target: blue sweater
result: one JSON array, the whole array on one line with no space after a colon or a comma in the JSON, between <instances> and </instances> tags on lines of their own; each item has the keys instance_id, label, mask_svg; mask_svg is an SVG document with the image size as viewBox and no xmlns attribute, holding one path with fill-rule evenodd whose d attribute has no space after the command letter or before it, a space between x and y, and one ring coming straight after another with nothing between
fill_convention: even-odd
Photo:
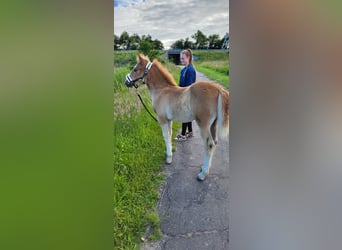
<instances>
[{"instance_id":1,"label":"blue sweater","mask_svg":"<svg viewBox=\"0 0 342 250\"><path fill-rule=\"evenodd\" d=\"M196 72L192 64L187 65L189 66L183 68L181 71L180 77L179 84L180 87L184 87L189 86L196 81Z\"/></svg>"}]
</instances>

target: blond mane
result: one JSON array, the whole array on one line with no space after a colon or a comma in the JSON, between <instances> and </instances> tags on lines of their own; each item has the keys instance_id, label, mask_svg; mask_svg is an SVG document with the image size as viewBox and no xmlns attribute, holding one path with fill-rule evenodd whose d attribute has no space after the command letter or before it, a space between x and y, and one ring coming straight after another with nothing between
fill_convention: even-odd
<instances>
[{"instance_id":1,"label":"blond mane","mask_svg":"<svg viewBox=\"0 0 342 250\"><path fill-rule=\"evenodd\" d=\"M177 85L173 77L169 71L156 59L153 60L153 65L155 65L163 76L167 83L171 85L177 86Z\"/></svg>"}]
</instances>

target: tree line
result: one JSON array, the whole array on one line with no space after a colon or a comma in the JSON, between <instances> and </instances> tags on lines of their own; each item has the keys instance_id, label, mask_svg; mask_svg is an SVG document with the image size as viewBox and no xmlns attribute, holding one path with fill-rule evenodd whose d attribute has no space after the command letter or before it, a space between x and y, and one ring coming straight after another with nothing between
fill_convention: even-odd
<instances>
[{"instance_id":1,"label":"tree line","mask_svg":"<svg viewBox=\"0 0 342 250\"><path fill-rule=\"evenodd\" d=\"M125 31L119 36L118 36L114 34L114 50L143 50L141 51L148 50L163 50L164 48L163 43L157 39L153 40L151 36L149 35L142 35L142 37L141 37L137 34L130 35Z\"/></svg>"},{"instance_id":2,"label":"tree line","mask_svg":"<svg viewBox=\"0 0 342 250\"><path fill-rule=\"evenodd\" d=\"M200 30L196 30L198 31L190 37L196 41L192 42L189 38L189 37L175 41L170 47L173 49L188 49L186 48L195 49L221 49L222 45L224 41L224 36L222 39L218 34L214 34L207 36L202 32Z\"/></svg>"},{"instance_id":3,"label":"tree line","mask_svg":"<svg viewBox=\"0 0 342 250\"><path fill-rule=\"evenodd\" d=\"M144 35L141 37L137 34L129 35L125 30L120 36L114 35L114 50L138 50L142 51L157 50L163 50L164 46L162 42L158 39L154 39L149 35ZM224 41L224 36L222 39L218 34L214 34L207 36L199 30L194 34L190 36L195 41L191 41L189 37L182 39L176 40L170 47L173 49L184 49L188 48L193 49L221 49L222 45Z\"/></svg>"}]
</instances>

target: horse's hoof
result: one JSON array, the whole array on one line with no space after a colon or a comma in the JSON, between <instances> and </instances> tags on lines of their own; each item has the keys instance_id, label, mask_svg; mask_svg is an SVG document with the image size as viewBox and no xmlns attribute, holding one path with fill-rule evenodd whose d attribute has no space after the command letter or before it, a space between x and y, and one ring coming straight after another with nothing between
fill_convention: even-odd
<instances>
[{"instance_id":1,"label":"horse's hoof","mask_svg":"<svg viewBox=\"0 0 342 250\"><path fill-rule=\"evenodd\" d=\"M201 172L200 172L197 177L197 180L201 181L205 181L204 180L206 176L207 175L205 175Z\"/></svg>"},{"instance_id":2,"label":"horse's hoof","mask_svg":"<svg viewBox=\"0 0 342 250\"><path fill-rule=\"evenodd\" d=\"M172 157L168 157L165 162L165 163L169 165L170 164L172 163Z\"/></svg>"}]
</instances>

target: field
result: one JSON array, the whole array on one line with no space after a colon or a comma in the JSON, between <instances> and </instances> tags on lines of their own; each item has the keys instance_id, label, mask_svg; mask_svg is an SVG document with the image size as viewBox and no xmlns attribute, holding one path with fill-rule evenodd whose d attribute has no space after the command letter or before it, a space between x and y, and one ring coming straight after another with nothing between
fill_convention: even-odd
<instances>
[{"instance_id":1,"label":"field","mask_svg":"<svg viewBox=\"0 0 342 250\"><path fill-rule=\"evenodd\" d=\"M142 106L136 94L136 90L140 93L149 110L153 113L149 94L145 84L137 89L128 89L124 84L125 75L132 69L136 62L136 52L114 52L114 81L113 85L114 95L114 188L114 243L115 249L138 249L140 243L140 239L149 225L153 232L149 237L151 240L160 238L159 219L156 209L156 204L158 200L158 190L164 179L162 168L165 157L165 146L161 131L159 124L152 119ZM196 70L204 69L211 73L215 80L220 78L223 84L228 85L228 67L226 59L221 52L221 60L219 55L211 55L210 59L199 55L199 59L195 64ZM179 81L180 68L172 63L163 62L165 67L172 73L176 81ZM173 123L173 138L179 130L180 123Z\"/></svg>"}]
</instances>

